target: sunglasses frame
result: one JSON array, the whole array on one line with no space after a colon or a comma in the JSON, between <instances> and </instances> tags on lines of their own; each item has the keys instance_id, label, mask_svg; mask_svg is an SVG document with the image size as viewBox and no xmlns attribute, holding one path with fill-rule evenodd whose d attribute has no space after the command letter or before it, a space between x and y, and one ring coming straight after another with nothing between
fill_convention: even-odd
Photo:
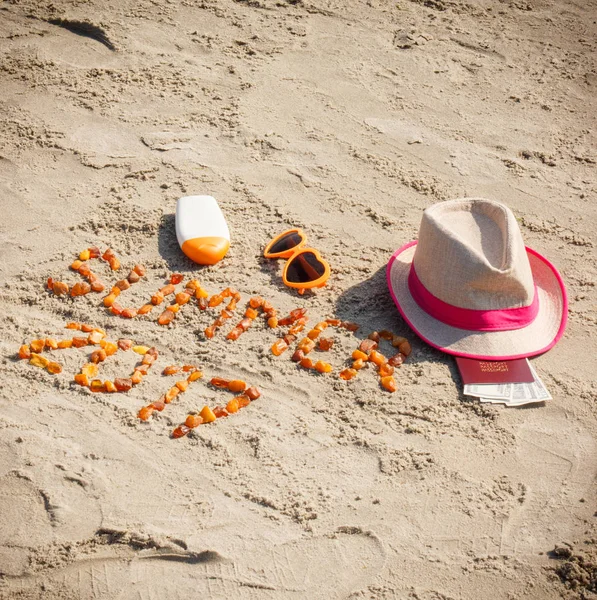
<instances>
[{"instance_id":1,"label":"sunglasses frame","mask_svg":"<svg viewBox=\"0 0 597 600\"><path fill-rule=\"evenodd\" d=\"M316 249L305 246L307 238L303 231L299 228L292 228L281 233L271 240L266 247L263 254L265 258L279 259L281 258L287 260L282 274L282 278L285 285L289 287L298 289L300 295L307 289L323 287L330 275L330 267L327 262ZM307 252L314 254L316 258L324 267L324 273L315 280L303 283L299 282L292 282L287 279L287 274L288 268L292 260ZM287 250L273 254L270 250L273 245L285 236L292 233L296 233L301 237L301 241L295 246Z\"/></svg>"}]
</instances>

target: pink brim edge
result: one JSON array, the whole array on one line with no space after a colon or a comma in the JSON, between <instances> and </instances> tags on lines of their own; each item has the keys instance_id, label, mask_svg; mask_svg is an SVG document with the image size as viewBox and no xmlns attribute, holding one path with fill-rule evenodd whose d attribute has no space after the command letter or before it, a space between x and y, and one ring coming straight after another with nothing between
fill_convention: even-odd
<instances>
[{"instance_id":1,"label":"pink brim edge","mask_svg":"<svg viewBox=\"0 0 597 600\"><path fill-rule=\"evenodd\" d=\"M399 255L417 243L416 239L404 245L395 252L391 257L386 268L386 278L388 289L396 306L402 317L411 329L425 342L429 345L443 352L451 355L490 361L505 360L512 360L540 355L551 349L562 337L566 328L568 312L568 299L566 289L562 278L558 271L552 263L533 249L526 247L526 251L541 260L553 273L561 289L563 302L562 319L557 334L551 343L545 347L534 352L517 355L499 356L492 356L476 355L455 351L439 346L420 334L403 311L394 293L390 276L392 265Z\"/></svg>"}]
</instances>

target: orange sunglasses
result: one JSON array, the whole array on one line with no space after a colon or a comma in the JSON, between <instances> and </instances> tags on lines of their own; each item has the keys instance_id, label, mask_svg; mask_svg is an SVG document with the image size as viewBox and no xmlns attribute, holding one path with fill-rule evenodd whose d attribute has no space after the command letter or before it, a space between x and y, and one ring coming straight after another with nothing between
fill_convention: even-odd
<instances>
[{"instance_id":1,"label":"orange sunglasses","mask_svg":"<svg viewBox=\"0 0 597 600\"><path fill-rule=\"evenodd\" d=\"M297 288L300 295L307 289L324 286L330 274L329 264L323 259L317 250L305 247L306 241L306 236L301 229L293 228L278 235L264 248L264 257L277 259L282 258L287 259L282 276L284 284L290 287Z\"/></svg>"}]
</instances>

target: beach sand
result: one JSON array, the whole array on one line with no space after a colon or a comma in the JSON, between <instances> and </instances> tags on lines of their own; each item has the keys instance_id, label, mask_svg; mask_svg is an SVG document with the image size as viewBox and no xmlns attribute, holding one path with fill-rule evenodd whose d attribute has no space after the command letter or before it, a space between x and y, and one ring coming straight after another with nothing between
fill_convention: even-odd
<instances>
[{"instance_id":1,"label":"beach sand","mask_svg":"<svg viewBox=\"0 0 597 600\"><path fill-rule=\"evenodd\" d=\"M597 410L596 193L597 3L547 0L342 0L64 1L9 0L0 4L0 391L0 598L167 600L171 598L496 600L597 597L589 563L596 537ZM568 329L558 346L532 362L554 398L543 406L517 409L480 405L465 398L454 360L419 341L400 318L386 289L385 266L394 250L416 237L422 211L437 201L465 196L486 197L506 203L518 217L525 243L552 260L565 278L570 300ZM136 262L146 266L147 276L121 295L126 306L141 306L175 271L196 279L212 294L233 285L243 296L232 322L240 320L248 297L261 294L283 314L305 306L310 326L327 317L356 321L360 331L333 330L334 349L319 356L333 364L334 373L319 376L296 366L289 351L275 358L269 348L279 335L260 319L235 342L226 341L227 325L210 341L202 333L217 315L187 304L168 328L156 324L157 313L129 320L110 315L95 292L76 299L56 297L44 288L48 277L74 284L82 278L67 268L82 249L95 245L115 250L125 275ZM54 376L16 357L20 345L38 338L70 338L69 320L102 326L110 339L127 338L158 349L160 357L143 382L129 393L95 394L75 384L72 377L89 357L89 347L53 352L63 372ZM174 230L175 201L188 193L216 196L228 220L233 241L227 258L213 268L195 266L179 251ZM327 287L301 297L281 283L282 262L264 260L262 250L272 236L297 225L333 267ZM384 392L371 368L348 383L337 378L351 352L370 331L388 329L411 340L414 352L397 372L398 392ZM191 412L226 402L230 395L206 384L213 377L241 378L260 388L263 396L238 413L173 440L170 434ZM162 396L177 379L160 374L168 364L198 364L206 376L145 423L136 418L140 408ZM48 21L58 19L88 21L102 28L114 49ZM105 379L127 375L135 363L131 352L116 354L100 368ZM118 278L97 260L93 267L110 286Z\"/></svg>"}]
</instances>

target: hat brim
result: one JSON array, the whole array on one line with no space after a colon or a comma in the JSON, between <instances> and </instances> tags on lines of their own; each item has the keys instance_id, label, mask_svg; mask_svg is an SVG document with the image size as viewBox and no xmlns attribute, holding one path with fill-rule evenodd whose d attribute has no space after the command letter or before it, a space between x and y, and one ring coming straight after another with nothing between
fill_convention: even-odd
<instances>
[{"instance_id":1,"label":"hat brim","mask_svg":"<svg viewBox=\"0 0 597 600\"><path fill-rule=\"evenodd\" d=\"M387 282L390 293L401 315L414 332L426 343L448 354L484 360L510 360L538 355L548 351L563 335L567 320L568 304L566 292L562 278L556 269L548 260L532 249L526 248L539 300L539 312L531 324L523 328L506 331L471 331L450 326L429 315L416 303L409 290L408 277L415 252L417 241L412 241L395 252L390 259L387 268Z\"/></svg>"}]
</instances>

